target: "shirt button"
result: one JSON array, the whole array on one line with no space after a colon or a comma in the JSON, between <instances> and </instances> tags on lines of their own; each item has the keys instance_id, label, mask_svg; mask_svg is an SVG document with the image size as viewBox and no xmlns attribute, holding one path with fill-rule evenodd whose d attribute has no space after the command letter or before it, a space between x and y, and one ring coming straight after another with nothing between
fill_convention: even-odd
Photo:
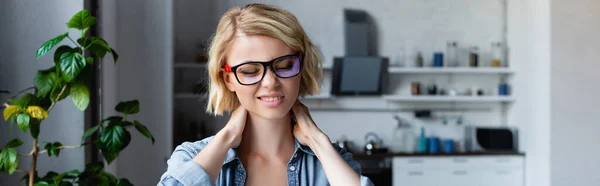
<instances>
[{"instance_id":1,"label":"shirt button","mask_svg":"<svg viewBox=\"0 0 600 186\"><path fill-rule=\"evenodd\" d=\"M241 175L240 177L239 175L238 180L240 180L241 182L242 178Z\"/></svg>"},{"instance_id":2,"label":"shirt button","mask_svg":"<svg viewBox=\"0 0 600 186\"><path fill-rule=\"evenodd\" d=\"M294 154L293 157L296 158L297 156L297 154Z\"/></svg>"},{"instance_id":3,"label":"shirt button","mask_svg":"<svg viewBox=\"0 0 600 186\"><path fill-rule=\"evenodd\" d=\"M288 168L292 171L295 171L296 167L295 169L295 166L290 166L290 168Z\"/></svg>"}]
</instances>

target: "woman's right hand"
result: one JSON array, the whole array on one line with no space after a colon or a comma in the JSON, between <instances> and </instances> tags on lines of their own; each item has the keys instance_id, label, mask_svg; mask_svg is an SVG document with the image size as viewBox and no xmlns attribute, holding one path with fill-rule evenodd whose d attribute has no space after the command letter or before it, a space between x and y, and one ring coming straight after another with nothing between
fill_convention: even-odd
<instances>
[{"instance_id":1,"label":"woman's right hand","mask_svg":"<svg viewBox=\"0 0 600 186\"><path fill-rule=\"evenodd\" d=\"M241 106L232 112L232 113L230 118L228 122L225 126L219 133L223 133L222 134L230 146L230 148L235 148L239 146L241 142L242 138L242 135L245 127L247 115L248 111L243 107Z\"/></svg>"}]
</instances>

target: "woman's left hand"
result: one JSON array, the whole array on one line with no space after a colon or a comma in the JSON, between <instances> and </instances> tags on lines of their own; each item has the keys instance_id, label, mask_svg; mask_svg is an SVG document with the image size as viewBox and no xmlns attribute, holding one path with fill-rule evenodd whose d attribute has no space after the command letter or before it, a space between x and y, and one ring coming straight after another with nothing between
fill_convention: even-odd
<instances>
[{"instance_id":1,"label":"woman's left hand","mask_svg":"<svg viewBox=\"0 0 600 186\"><path fill-rule=\"evenodd\" d=\"M315 141L323 138L323 137L327 138L323 132L319 129L313 120L310 115L307 107L298 100L297 100L292 108L296 119L297 123L294 127L293 133L296 138L301 144L306 145L312 147Z\"/></svg>"}]
</instances>

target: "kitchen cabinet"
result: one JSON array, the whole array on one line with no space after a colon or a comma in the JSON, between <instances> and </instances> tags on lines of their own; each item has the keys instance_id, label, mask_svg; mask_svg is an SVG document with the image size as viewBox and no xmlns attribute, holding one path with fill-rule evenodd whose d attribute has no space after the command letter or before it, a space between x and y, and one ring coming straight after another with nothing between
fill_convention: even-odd
<instances>
[{"instance_id":1,"label":"kitchen cabinet","mask_svg":"<svg viewBox=\"0 0 600 186\"><path fill-rule=\"evenodd\" d=\"M438 157L434 156L420 157L394 157L392 162L393 186L435 186L439 185L456 186L524 186L524 157L516 155L491 155L489 156L450 156Z\"/></svg>"}]
</instances>

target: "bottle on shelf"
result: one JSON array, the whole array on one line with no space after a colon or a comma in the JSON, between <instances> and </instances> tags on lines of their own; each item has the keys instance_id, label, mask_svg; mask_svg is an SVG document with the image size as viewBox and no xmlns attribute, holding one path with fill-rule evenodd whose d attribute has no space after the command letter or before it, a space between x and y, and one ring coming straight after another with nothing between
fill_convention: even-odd
<instances>
[{"instance_id":1,"label":"bottle on shelf","mask_svg":"<svg viewBox=\"0 0 600 186\"><path fill-rule=\"evenodd\" d=\"M447 43L446 54L446 58L445 63L447 67L454 67L458 66L458 49L457 42L455 41L450 41L448 42Z\"/></svg>"},{"instance_id":2,"label":"bottle on shelf","mask_svg":"<svg viewBox=\"0 0 600 186\"><path fill-rule=\"evenodd\" d=\"M396 128L394 129L393 134L393 139L391 148L392 152L407 153L413 153L415 148L415 144L416 136L415 136L412 128L411 125L405 122L398 116L394 116L398 123Z\"/></svg>"},{"instance_id":3,"label":"bottle on shelf","mask_svg":"<svg viewBox=\"0 0 600 186\"><path fill-rule=\"evenodd\" d=\"M417 152L419 153L423 153L427 152L427 138L425 136L425 128L423 127L421 127L420 137L419 135L418 139Z\"/></svg>"},{"instance_id":4,"label":"bottle on shelf","mask_svg":"<svg viewBox=\"0 0 600 186\"><path fill-rule=\"evenodd\" d=\"M502 67L504 62L503 55L503 47L501 43L499 42L495 42L493 43L492 44L492 57L491 66L494 67Z\"/></svg>"},{"instance_id":5,"label":"bottle on shelf","mask_svg":"<svg viewBox=\"0 0 600 186\"><path fill-rule=\"evenodd\" d=\"M418 52L416 60L416 66L419 67L423 67L424 65L424 60L422 55L421 52Z\"/></svg>"},{"instance_id":6,"label":"bottle on shelf","mask_svg":"<svg viewBox=\"0 0 600 186\"><path fill-rule=\"evenodd\" d=\"M478 67L479 65L479 54L478 56L479 48L475 46L470 48L469 49L469 66L472 67Z\"/></svg>"}]
</instances>

